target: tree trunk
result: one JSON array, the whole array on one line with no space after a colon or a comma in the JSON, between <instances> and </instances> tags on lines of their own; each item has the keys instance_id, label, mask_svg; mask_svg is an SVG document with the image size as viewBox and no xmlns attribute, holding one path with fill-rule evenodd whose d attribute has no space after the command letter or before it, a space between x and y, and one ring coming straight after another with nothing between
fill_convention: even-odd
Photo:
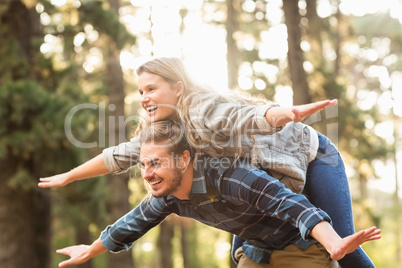
<instances>
[{"instance_id":1,"label":"tree trunk","mask_svg":"<svg viewBox=\"0 0 402 268\"><path fill-rule=\"evenodd\" d=\"M163 268L173 268L173 260L172 239L174 235L174 229L172 224L167 220L165 220L159 225L160 229L160 233L158 239L157 246L158 244L158 250L160 253L161 258L160 259L160 267Z\"/></svg>"},{"instance_id":2,"label":"tree trunk","mask_svg":"<svg viewBox=\"0 0 402 268\"><path fill-rule=\"evenodd\" d=\"M33 262L35 255L35 234L33 226L35 226L35 220L34 193L32 190L28 191L23 191L19 189L11 189L9 186L9 178L14 175L16 171L14 160L12 159L0 161L0 165L2 172L0 180L0 230L3 230L0 235L0 262L3 268L34 267Z\"/></svg>"},{"instance_id":3,"label":"tree trunk","mask_svg":"<svg viewBox=\"0 0 402 268\"><path fill-rule=\"evenodd\" d=\"M185 268L190 267L190 263L189 254L188 252L190 247L189 246L188 239L187 228L185 224L181 222L180 221L181 237L181 246L183 261L183 267Z\"/></svg>"},{"instance_id":4,"label":"tree trunk","mask_svg":"<svg viewBox=\"0 0 402 268\"><path fill-rule=\"evenodd\" d=\"M123 76L119 59L119 52L110 45L107 57L107 83L109 91L109 124L109 145L113 146L125 141L126 132L124 124L120 124L120 122L124 122L124 97L125 99ZM110 218L113 222L132 209L128 201L130 193L128 188L129 174L116 175L118 176L108 175L107 183L110 193L110 198L108 206ZM109 267L129 268L133 268L133 258L130 250L116 255L114 254L109 254Z\"/></svg>"},{"instance_id":5,"label":"tree trunk","mask_svg":"<svg viewBox=\"0 0 402 268\"><path fill-rule=\"evenodd\" d=\"M128 201L129 194L128 183L128 176L124 174L124 175L113 176L109 176L107 183L110 193L110 198L108 204L109 219L113 222L121 217L131 210L131 207ZM135 267L132 253L131 249L127 251L121 252L118 254L109 254L108 258L109 260L109 267L130 268Z\"/></svg>"},{"instance_id":6,"label":"tree trunk","mask_svg":"<svg viewBox=\"0 0 402 268\"><path fill-rule=\"evenodd\" d=\"M227 32L226 40L227 44L227 51L228 85L229 89L233 89L237 88L238 70L239 66L238 65L238 53L236 40L233 38L234 34L238 29L237 17L236 12L237 0L226 0L227 12L226 30Z\"/></svg>"},{"instance_id":7,"label":"tree trunk","mask_svg":"<svg viewBox=\"0 0 402 268\"><path fill-rule=\"evenodd\" d=\"M342 34L343 30L342 29L343 22L342 24L342 16L341 12L339 8L339 2L336 14L337 24L336 32L335 45L335 49L336 57L334 65L334 76L337 77L340 73L341 53L341 47L343 39Z\"/></svg>"},{"instance_id":8,"label":"tree trunk","mask_svg":"<svg viewBox=\"0 0 402 268\"><path fill-rule=\"evenodd\" d=\"M109 120L109 145L113 146L125 141L126 135L125 125L121 123L125 117L124 106L125 93L124 90L124 80L120 62L120 51L112 44L107 44L108 50L106 57L107 83L109 94L109 118L112 120ZM130 211L131 207L128 200L130 193L128 187L129 176L126 174L115 176L109 176L107 182L110 192L110 198L108 206L110 218L114 221ZM135 267L131 250L128 251L109 255L109 267L130 268ZM119 0L109 0L110 7L118 13L120 5Z\"/></svg>"},{"instance_id":9,"label":"tree trunk","mask_svg":"<svg viewBox=\"0 0 402 268\"><path fill-rule=\"evenodd\" d=\"M50 267L50 198L49 191L35 187L37 182L32 179L32 186L13 184L11 178L18 172L24 170L34 178L41 175L37 167L29 161L23 161L18 157L13 157L11 152L7 152L6 157L0 160L0 168L1 172L0 183L0 264L2 268L45 268ZM43 36L40 27L39 17L34 8L27 8L22 1L12 1L3 9L8 8L8 10L3 12L0 18L0 23L6 25L10 35L18 44L19 53L21 58L25 58L32 70L36 69L32 66L34 53L39 53L32 45L33 38ZM13 79L24 79L19 72L13 73ZM32 71L30 75L35 76L35 71ZM14 131L13 128L8 131Z\"/></svg>"},{"instance_id":10,"label":"tree trunk","mask_svg":"<svg viewBox=\"0 0 402 268\"><path fill-rule=\"evenodd\" d=\"M310 103L311 99L309 92L309 87L308 85L306 73L303 66L304 60L304 56L300 46L301 40L301 31L299 26L300 22L300 16L299 12L298 1L290 0L283 0L283 7L288 36L288 59L290 75L292 83L293 91L293 104L296 105Z\"/></svg>"},{"instance_id":11,"label":"tree trunk","mask_svg":"<svg viewBox=\"0 0 402 268\"><path fill-rule=\"evenodd\" d=\"M234 0L226 0L227 12L226 28L227 34L226 40L227 44L227 54L228 76L228 89L234 89L238 88L238 69L239 71L238 56L239 52L237 48L237 44L235 38L234 40L234 35L239 28L236 9L238 6L238 1ZM234 268L237 266L230 258L229 263L229 268ZM234 236L229 236L229 243L232 243L232 237Z\"/></svg>"},{"instance_id":12,"label":"tree trunk","mask_svg":"<svg viewBox=\"0 0 402 268\"><path fill-rule=\"evenodd\" d=\"M81 226L76 228L76 244L78 245L83 244L88 245L92 243L92 241L91 236L89 231L88 226ZM93 260L91 260L80 265L80 268L93 268L92 261Z\"/></svg>"},{"instance_id":13,"label":"tree trunk","mask_svg":"<svg viewBox=\"0 0 402 268\"><path fill-rule=\"evenodd\" d=\"M3 230L0 235L0 259L1 267L6 268L43 268L50 267L50 203L49 192L42 189L37 189L33 188L25 189L22 187L13 187L10 179L17 171L17 160L11 158L0 160L0 169L2 172L0 179L0 230Z\"/></svg>"},{"instance_id":14,"label":"tree trunk","mask_svg":"<svg viewBox=\"0 0 402 268\"><path fill-rule=\"evenodd\" d=\"M308 26L306 30L309 40L311 47L311 51L313 51L317 55L318 61L317 63L313 63L314 66L319 66L321 65L322 57L321 58L322 52L322 46L321 33L323 25L323 23L322 19L318 16L317 9L317 0L306 0L306 8L307 10L306 17L308 20Z\"/></svg>"}]
</instances>

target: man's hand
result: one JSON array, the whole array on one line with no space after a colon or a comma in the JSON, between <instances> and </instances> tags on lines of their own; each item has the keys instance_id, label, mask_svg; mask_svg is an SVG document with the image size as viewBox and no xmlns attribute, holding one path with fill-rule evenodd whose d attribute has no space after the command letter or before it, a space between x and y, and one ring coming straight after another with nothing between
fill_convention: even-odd
<instances>
[{"instance_id":1,"label":"man's hand","mask_svg":"<svg viewBox=\"0 0 402 268\"><path fill-rule=\"evenodd\" d=\"M69 256L70 256L70 259L64 261L60 263L59 262L59 267L66 267L71 265L75 265L84 263L89 260L88 252L90 247L89 245L75 245L77 246L72 246L57 250L56 252L62 254Z\"/></svg>"},{"instance_id":2,"label":"man's hand","mask_svg":"<svg viewBox=\"0 0 402 268\"><path fill-rule=\"evenodd\" d=\"M42 178L40 178L40 182L38 184L39 187L44 188L58 187L62 187L70 183L69 181L69 177L66 172L62 174L59 174L54 176Z\"/></svg>"},{"instance_id":3,"label":"man's hand","mask_svg":"<svg viewBox=\"0 0 402 268\"><path fill-rule=\"evenodd\" d=\"M96 239L90 246L88 245L78 245L72 246L57 250L56 252L62 254L69 256L70 256L70 259L64 261L60 263L59 262L59 267L66 267L72 265L76 265L84 263L94 257L98 255L107 251L107 250L103 245L100 240L101 239Z\"/></svg>"},{"instance_id":4,"label":"man's hand","mask_svg":"<svg viewBox=\"0 0 402 268\"><path fill-rule=\"evenodd\" d=\"M332 248L329 252L333 260L338 260L343 258L347 254L352 252L358 248L362 244L365 242L380 239L381 237L381 230L375 227L371 227L371 228L363 230L356 233L348 236L340 240L333 244L332 243Z\"/></svg>"}]
</instances>

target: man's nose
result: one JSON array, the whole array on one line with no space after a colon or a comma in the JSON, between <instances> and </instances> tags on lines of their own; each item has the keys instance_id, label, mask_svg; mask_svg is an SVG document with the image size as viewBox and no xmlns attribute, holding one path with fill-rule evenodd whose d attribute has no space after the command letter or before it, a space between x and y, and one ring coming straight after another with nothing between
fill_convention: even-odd
<instances>
[{"instance_id":1,"label":"man's nose","mask_svg":"<svg viewBox=\"0 0 402 268\"><path fill-rule=\"evenodd\" d=\"M143 167L142 170L142 175L144 179L148 179L153 177L154 175L155 169L151 167Z\"/></svg>"}]
</instances>

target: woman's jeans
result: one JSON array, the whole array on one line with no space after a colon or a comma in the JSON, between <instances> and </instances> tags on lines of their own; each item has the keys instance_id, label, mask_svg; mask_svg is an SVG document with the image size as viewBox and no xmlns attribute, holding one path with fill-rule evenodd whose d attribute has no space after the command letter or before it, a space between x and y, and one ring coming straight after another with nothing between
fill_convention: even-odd
<instances>
[{"instance_id":1,"label":"woman's jeans","mask_svg":"<svg viewBox=\"0 0 402 268\"><path fill-rule=\"evenodd\" d=\"M308 197L312 204L328 213L331 218L334 229L341 237L345 237L354 233L354 229L351 200L349 186L343 162L337 149L328 138L318 132L319 142L319 148L317 154L316 159L308 165L306 184L303 193ZM360 247L353 252L347 255L342 259L338 261L342 268L368 268L375 267L371 260ZM233 244L232 257L234 252L242 243L242 239L235 237Z\"/></svg>"},{"instance_id":2,"label":"woman's jeans","mask_svg":"<svg viewBox=\"0 0 402 268\"><path fill-rule=\"evenodd\" d=\"M317 154L316 159L309 164L308 168L305 188L303 192L307 195L311 203L328 213L332 220L333 227L338 234L343 237L353 234L355 232L354 228L351 199L349 186L343 162L337 149L328 138L318 132L319 142L319 148ZM342 268L346 268L351 267L355 268L364 267L364 268L375 267L375 266L360 246L357 250L347 255L342 259L338 261Z\"/></svg>"}]
</instances>

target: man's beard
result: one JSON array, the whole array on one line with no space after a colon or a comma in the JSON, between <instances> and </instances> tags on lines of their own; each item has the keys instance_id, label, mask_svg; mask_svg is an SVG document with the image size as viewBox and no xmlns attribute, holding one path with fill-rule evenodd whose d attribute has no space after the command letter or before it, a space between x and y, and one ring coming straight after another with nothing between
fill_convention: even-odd
<instances>
[{"instance_id":1,"label":"man's beard","mask_svg":"<svg viewBox=\"0 0 402 268\"><path fill-rule=\"evenodd\" d=\"M157 193L152 192L152 195L157 198L165 197L174 193L181 184L182 180L182 173L180 169L179 168L175 168L174 173L170 182L170 184L163 192Z\"/></svg>"}]
</instances>

